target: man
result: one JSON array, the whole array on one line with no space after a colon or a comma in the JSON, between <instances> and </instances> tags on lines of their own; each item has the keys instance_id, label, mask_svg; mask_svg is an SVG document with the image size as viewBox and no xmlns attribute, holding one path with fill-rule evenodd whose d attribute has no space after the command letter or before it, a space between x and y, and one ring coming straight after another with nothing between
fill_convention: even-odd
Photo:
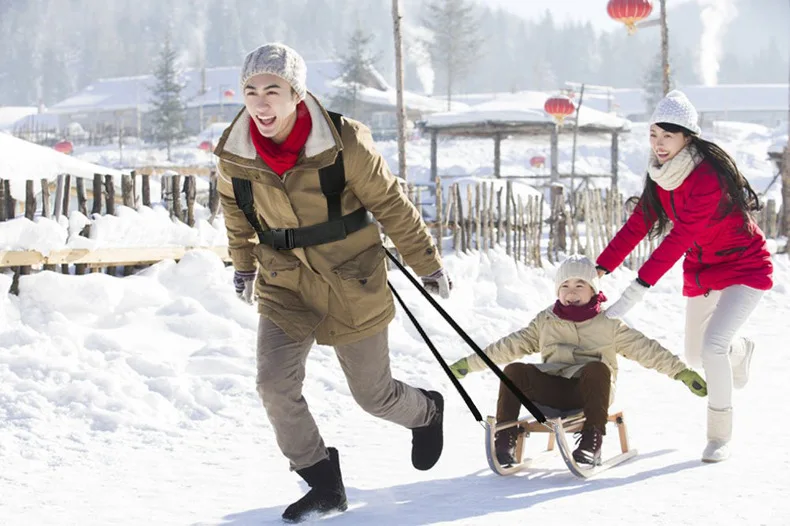
<instances>
[{"instance_id":1,"label":"man","mask_svg":"<svg viewBox=\"0 0 790 526\"><path fill-rule=\"evenodd\" d=\"M251 303L254 281L260 314L257 350L257 388L275 432L278 445L292 467L312 488L305 496L287 508L282 517L289 522L301 522L310 514L344 510L348 507L336 449L326 447L302 394L306 358L314 343L333 345L355 401L370 414L412 429L412 462L416 469L429 470L438 460L442 450L443 397L437 392L420 390L392 379L386 329L396 310L387 283L385 257L376 219L426 286L447 298L451 285L427 228L374 147L370 131L361 123L337 116L337 124L306 87L306 64L297 52L283 44L266 44L246 55L240 78L246 106L224 133L214 153L219 157L219 189L227 229L237 295Z\"/></svg>"}]
</instances>

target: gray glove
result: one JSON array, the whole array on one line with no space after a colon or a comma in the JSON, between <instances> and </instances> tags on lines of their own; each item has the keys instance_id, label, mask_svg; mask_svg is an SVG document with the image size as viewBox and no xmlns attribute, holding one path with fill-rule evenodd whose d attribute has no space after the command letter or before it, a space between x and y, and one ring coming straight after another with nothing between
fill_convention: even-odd
<instances>
[{"instance_id":1,"label":"gray glove","mask_svg":"<svg viewBox=\"0 0 790 526\"><path fill-rule=\"evenodd\" d=\"M237 297L248 304L253 304L253 296L256 274L256 270L248 271L243 271L235 270L234 273L233 282Z\"/></svg>"},{"instance_id":2,"label":"gray glove","mask_svg":"<svg viewBox=\"0 0 790 526\"><path fill-rule=\"evenodd\" d=\"M424 287L429 293L438 294L441 298L445 299L449 298L450 292L452 288L452 282L443 268L442 268L427 276L422 276L421 279Z\"/></svg>"}]
</instances>

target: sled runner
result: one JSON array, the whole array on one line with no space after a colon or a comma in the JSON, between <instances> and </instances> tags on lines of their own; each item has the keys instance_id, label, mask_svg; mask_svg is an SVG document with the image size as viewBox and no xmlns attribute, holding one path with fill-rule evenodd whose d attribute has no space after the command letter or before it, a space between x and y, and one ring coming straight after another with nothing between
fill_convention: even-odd
<instances>
[{"instance_id":1,"label":"sled runner","mask_svg":"<svg viewBox=\"0 0 790 526\"><path fill-rule=\"evenodd\" d=\"M546 417L546 424L541 424L531 417L514 421L497 424L494 417L488 416L485 423L486 433L485 445L487 457L490 468L499 475L510 475L536 464L543 457L547 456L556 446L569 470L576 476L582 478L589 478L629 459L636 455L637 451L629 447L627 431L622 412L611 413L608 417L608 422L613 422L618 430L621 453L608 459L604 459L600 465L577 464L572 455L573 448L566 439L566 433L580 432L586 419L580 409L564 411L537 404ZM497 460L494 444L496 432L515 426L519 428L515 451L516 464L503 466ZM524 449L525 439L532 433L549 433L547 448L532 457L524 458Z\"/></svg>"}]
</instances>

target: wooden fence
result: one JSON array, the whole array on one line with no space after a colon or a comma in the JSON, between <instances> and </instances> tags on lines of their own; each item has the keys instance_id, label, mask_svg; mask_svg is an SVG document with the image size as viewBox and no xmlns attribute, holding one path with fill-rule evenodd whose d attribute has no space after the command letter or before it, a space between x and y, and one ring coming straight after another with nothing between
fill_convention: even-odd
<instances>
[{"instance_id":1,"label":"wooden fence","mask_svg":"<svg viewBox=\"0 0 790 526\"><path fill-rule=\"evenodd\" d=\"M567 202L564 186L555 185L548 188L548 203L544 192L517 195L510 180L497 189L493 181L464 185L454 183L446 187L447 195L443 193L441 181L436 181L434 198L426 197L426 186L405 185L405 192L420 211L427 205L433 205L435 216L427 221L435 237L446 241L454 251L487 251L499 245L518 262L537 267L558 261L561 254L582 253L595 259L621 227L631 211L618 190L588 190L576 192L574 202ZM67 215L74 193L79 211L88 216L88 204L91 197L90 217L103 214L115 215L117 203L130 207L151 206L150 173L133 173L121 176L120 196L116 195L116 182L113 176L96 174L89 190L84 179L61 175L54 186L46 180L26 182L25 217L32 220L39 211L36 186L40 185L40 215L44 217ZM0 251L0 267L15 267L18 274L28 274L33 266L70 273L71 264L77 274L103 269L114 274L118 267L124 267L124 275L133 272L136 266L149 264L164 259L179 259L190 248L182 247L107 248L93 251L67 249L53 251L47 257L33 251ZM174 219L191 226L195 225L196 174L172 173L159 176L162 190L161 201ZM774 200L768 200L756 219L768 237L778 236L780 215ZM0 179L0 222L14 217L17 206L10 193L9 181ZM625 261L626 266L637 269L646 259L660 241L646 238ZM212 221L220 209L216 185L216 172L208 172L209 188L206 198ZM209 247L213 251L229 262L226 247ZM90 236L90 224L79 234ZM50 197L54 189L54 211Z\"/></svg>"}]
</instances>

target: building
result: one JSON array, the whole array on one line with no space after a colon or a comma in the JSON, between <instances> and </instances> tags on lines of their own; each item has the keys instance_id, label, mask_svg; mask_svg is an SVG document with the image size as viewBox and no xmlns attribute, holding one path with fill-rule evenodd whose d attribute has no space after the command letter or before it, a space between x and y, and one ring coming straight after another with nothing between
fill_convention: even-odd
<instances>
[{"instance_id":1,"label":"building","mask_svg":"<svg viewBox=\"0 0 790 526\"><path fill-rule=\"evenodd\" d=\"M71 130L82 130L92 137L107 140L117 140L120 130L123 135L152 139L151 88L156 81L153 75L101 79L93 83L74 95L50 107L46 113L29 115L15 124L12 131L18 135L29 135L34 131L40 136L43 130L48 138L54 135L71 136ZM219 67L186 70L182 77L185 84L182 94L187 108L186 129L189 134L196 135L213 123L230 121L243 106L243 95L239 87L239 67ZM396 129L396 91L373 69L363 85L357 86L357 116L377 133L386 134ZM341 65L337 60L308 61L307 88L331 109L333 97L345 86L340 79ZM415 121L430 113L443 110L443 104L439 101L414 93L405 92L404 97L408 119Z\"/></svg>"}]
</instances>

